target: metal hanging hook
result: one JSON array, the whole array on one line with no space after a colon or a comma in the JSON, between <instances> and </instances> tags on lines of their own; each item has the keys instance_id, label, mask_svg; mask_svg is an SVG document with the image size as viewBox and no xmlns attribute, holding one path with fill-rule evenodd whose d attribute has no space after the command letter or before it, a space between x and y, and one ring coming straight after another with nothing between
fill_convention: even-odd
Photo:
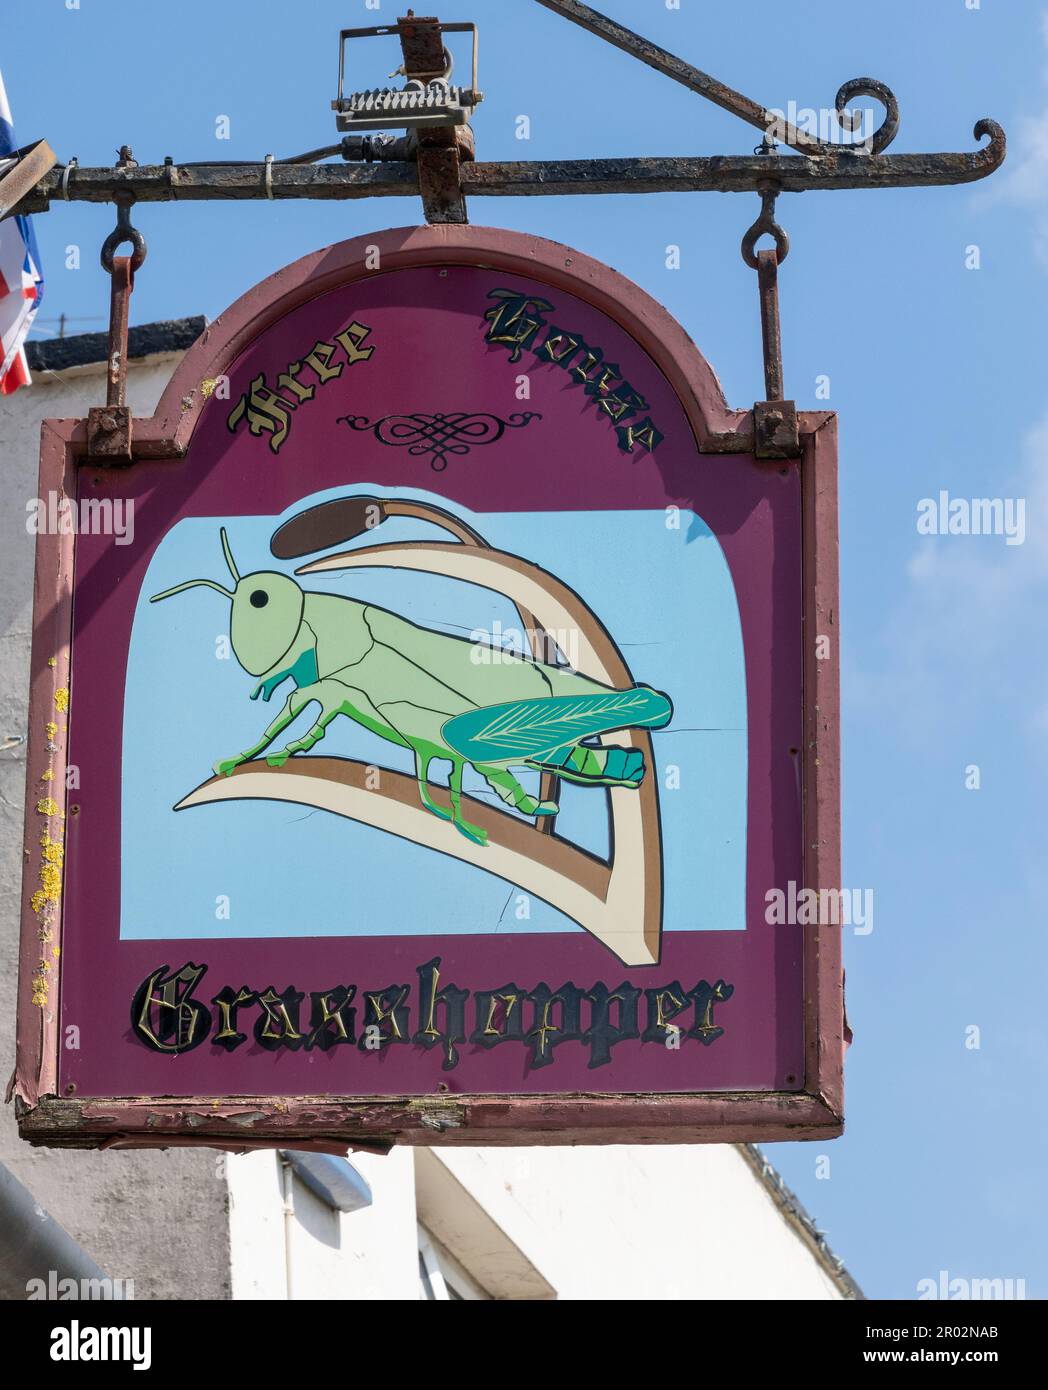
<instances>
[{"instance_id":1,"label":"metal hanging hook","mask_svg":"<svg viewBox=\"0 0 1048 1390\"><path fill-rule=\"evenodd\" d=\"M766 397L768 401L781 401L784 396L777 277L778 267L789 253L789 237L775 219L775 204L780 189L773 180L762 180L759 186L762 203L760 215L745 233L740 251L746 264L757 271L760 295ZM775 248L756 251L756 243L764 235L772 236Z\"/></svg>"},{"instance_id":2,"label":"metal hanging hook","mask_svg":"<svg viewBox=\"0 0 1048 1390\"><path fill-rule=\"evenodd\" d=\"M130 243L133 249L130 259L132 273L138 270L145 261L147 253L147 245L144 237L140 231L132 225L130 218L131 199L125 196L116 200L117 212L116 226L103 243L100 255L101 265L106 272L112 275L114 266L114 256L117 249L122 243Z\"/></svg>"},{"instance_id":3,"label":"metal hanging hook","mask_svg":"<svg viewBox=\"0 0 1048 1390\"><path fill-rule=\"evenodd\" d=\"M785 400L778 289L778 268L789 253L790 243L787 234L775 219L775 204L780 188L774 179L762 179L757 183L762 202L761 213L742 238L741 253L746 264L758 273L765 389L765 400L754 405L755 455L760 458L784 458L797 456L800 446L796 403ZM774 248L757 250L757 241L767 234L774 242ZM770 152L771 142L765 141L765 152Z\"/></svg>"},{"instance_id":4,"label":"metal hanging hook","mask_svg":"<svg viewBox=\"0 0 1048 1390\"><path fill-rule=\"evenodd\" d=\"M752 269L758 269L758 261L755 249L757 241L764 235L770 235L775 242L776 264L782 264L789 252L790 244L788 235L775 219L775 204L780 189L773 180L762 180L758 186L762 202L761 212L756 220L747 230L742 240L741 253L746 264Z\"/></svg>"},{"instance_id":5,"label":"metal hanging hook","mask_svg":"<svg viewBox=\"0 0 1048 1390\"><path fill-rule=\"evenodd\" d=\"M118 211L116 226L103 243L100 255L101 264L110 276L111 286L106 406L89 408L87 427L87 454L100 466L132 463L133 420L126 399L130 299L134 284L134 273L145 261L147 249L144 237L131 223L130 212L134 197L128 189L119 186L112 195ZM120 147L116 168L125 171L137 167L130 146ZM122 243L130 243L133 249L131 256L114 254Z\"/></svg>"}]
</instances>

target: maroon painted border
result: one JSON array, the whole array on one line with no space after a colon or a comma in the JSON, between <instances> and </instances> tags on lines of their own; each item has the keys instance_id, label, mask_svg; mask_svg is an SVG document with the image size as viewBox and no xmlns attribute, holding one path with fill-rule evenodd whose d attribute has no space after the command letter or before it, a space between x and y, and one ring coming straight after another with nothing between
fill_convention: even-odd
<instances>
[{"instance_id":1,"label":"maroon painted border","mask_svg":"<svg viewBox=\"0 0 1048 1390\"><path fill-rule=\"evenodd\" d=\"M304 1142L320 1148L385 1147L391 1142L483 1144L740 1141L832 1137L843 1130L843 986L839 927L804 928L804 1015L806 1070L802 1092L647 1096L422 1097L356 1101L327 1097L107 1098L84 1101L57 1096L61 923L55 922L52 941L43 942L31 898L38 885L41 835L49 820L39 808L42 786L49 788L62 817L73 812L65 790L66 727L55 711L55 694L69 683L74 536L38 536L31 676L15 1092L22 1136L43 1144L130 1147L190 1144L241 1149ZM364 255L377 246L384 271L424 265L477 264L535 277L591 303L631 333L676 390L702 452L753 452L753 412L729 410L712 368L669 313L619 273L558 243L514 232L459 226L432 226L375 232L308 255L254 287L205 330L180 363L151 418L134 421L134 453L139 458L174 459L184 456L204 402L201 382L225 372L247 344L288 311L336 286L369 275ZM802 474L802 563L804 590L803 801L805 887L840 886L837 460L835 416L827 412L801 412ZM76 462L86 454L86 423L80 419L43 421L39 493L75 496ZM815 638L829 636L829 657L817 660ZM55 779L46 785L36 779L50 761ZM52 719L60 725L52 747L45 727Z\"/></svg>"}]
</instances>

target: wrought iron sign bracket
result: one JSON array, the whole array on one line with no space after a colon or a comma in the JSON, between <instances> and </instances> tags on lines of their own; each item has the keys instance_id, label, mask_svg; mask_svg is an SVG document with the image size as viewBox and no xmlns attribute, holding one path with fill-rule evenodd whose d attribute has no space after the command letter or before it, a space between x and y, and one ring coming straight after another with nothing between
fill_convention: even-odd
<instances>
[{"instance_id":1,"label":"wrought iron sign bracket","mask_svg":"<svg viewBox=\"0 0 1048 1390\"><path fill-rule=\"evenodd\" d=\"M462 160L472 159L474 151L471 126L461 123L418 126L409 133L416 141L414 154L424 213L428 223L467 223L468 219L460 172ZM451 71L451 62L443 43L443 34L451 30L472 29L474 40L473 80L469 95L476 97L476 27L471 25L443 25L434 17L414 17L410 10L408 16L397 21L397 29L403 56L403 72L407 79L422 86L433 81L446 81Z\"/></svg>"},{"instance_id":2,"label":"wrought iron sign bracket","mask_svg":"<svg viewBox=\"0 0 1048 1390\"><path fill-rule=\"evenodd\" d=\"M744 258L758 271L767 399L756 404L753 416L758 455L770 458L794 457L800 451L795 403L783 399L776 270L789 249L770 212L779 193L820 189L926 187L974 182L996 171L1006 156L1006 134L993 119L978 120L974 137L989 143L973 152L885 155L901 124L897 99L887 84L866 76L845 82L834 97L833 116L846 138L840 142L819 138L578 0L537 0L540 4L762 131L763 145L751 155L476 163L469 116L483 96L477 89L476 26L407 14L391 26L340 31L339 96L333 104L340 130L372 129L382 118L370 106L390 102L388 124L407 129L405 136L347 134L336 144L278 161L242 164L190 163L140 167L128 157L114 169L80 168L75 161L46 170L31 188L21 165L8 172L4 181L22 194L16 203L0 199L0 216L47 211L53 200L113 201L123 208L135 201L264 199L344 199L420 195L427 223L466 223L468 196L533 196L694 191L754 191L762 196L762 213L744 242ZM346 38L395 34L400 40L406 89L343 95ZM473 33L473 72L469 88L450 87L451 60L442 38L448 31ZM848 105L861 95L873 98L885 108L880 126L862 139L860 118ZM755 242L764 231L776 237L775 252L755 251ZM123 428L107 425L123 456ZM341 155L343 163L321 163L331 155ZM779 154L782 144L796 153Z\"/></svg>"},{"instance_id":3,"label":"wrought iron sign bracket","mask_svg":"<svg viewBox=\"0 0 1048 1390\"><path fill-rule=\"evenodd\" d=\"M796 402L784 399L781 335L778 290L778 268L789 253L790 245L788 235L775 219L775 204L779 191L773 180L768 180L761 186L762 207L760 215L744 235L741 248L744 262L758 273L766 399L754 404L754 451L756 458L779 459L798 457L802 453ZM757 242L766 234L774 240L774 249L756 250Z\"/></svg>"},{"instance_id":4,"label":"wrought iron sign bracket","mask_svg":"<svg viewBox=\"0 0 1048 1390\"><path fill-rule=\"evenodd\" d=\"M628 195L691 192L758 192L761 181L773 176L783 193L825 190L936 187L971 183L989 176L1002 165L1006 152L1006 134L994 120L980 120L975 127L975 138L989 137L989 143L974 152L888 155L860 154L845 147L823 155L658 156L531 161L479 161L460 159L459 179L463 194L467 197L539 197ZM109 203L124 189L139 203L308 199L329 201L418 196L417 145L412 139L358 136L312 154L313 161L344 150L342 162L317 163L299 156L273 162L267 191L264 161L230 164L165 162L126 170L70 164L53 167L16 205L6 206L1 216L47 212L55 202Z\"/></svg>"},{"instance_id":5,"label":"wrought iron sign bracket","mask_svg":"<svg viewBox=\"0 0 1048 1390\"><path fill-rule=\"evenodd\" d=\"M19 213L46 212L54 201L112 202L119 191L130 192L137 201L273 199L352 199L423 194L428 221L461 220L459 205L454 219L447 214L457 198L433 190L450 186L455 157L431 158L440 147L458 152L457 204L469 196L569 196L694 191L759 191L762 182L773 177L780 191L946 186L981 180L998 169L1006 156L1006 134L997 122L984 117L974 125L974 138L989 142L973 152L886 155L901 121L897 99L885 84L868 76L844 82L834 98L834 114L842 132L855 134L858 122L849 105L857 96L871 96L886 108L882 123L867 139L841 143L815 138L772 111L577 0L537 0L544 6L761 130L766 140L760 153L706 157L689 156L474 162L469 124L413 129L409 138L347 136L341 143L273 162L266 178L263 163L166 163L130 168L80 168L73 162L48 170L17 202ZM399 34L407 70L425 73L438 47L443 61L442 31L473 28L409 14L392 27L358 32ZM3 201L0 216L10 215L16 205ZM340 153L344 163L318 163ZM429 172L420 177L419 152ZM778 154L780 143L797 153Z\"/></svg>"},{"instance_id":6,"label":"wrought iron sign bracket","mask_svg":"<svg viewBox=\"0 0 1048 1390\"><path fill-rule=\"evenodd\" d=\"M131 200L125 195L119 199L116 226L103 243L100 256L102 267L111 277L110 321L107 357L107 394L105 406L89 408L87 423L87 455L97 466L126 466L132 462L132 415L126 399L129 308L135 273L144 262L147 252L145 239L130 221ZM131 150L126 146L121 148L119 158L123 167L134 165ZM115 256L116 248L128 242L134 248L130 256Z\"/></svg>"},{"instance_id":7,"label":"wrought iron sign bracket","mask_svg":"<svg viewBox=\"0 0 1048 1390\"><path fill-rule=\"evenodd\" d=\"M758 458L768 460L779 460L799 457L802 451L800 439L798 414L795 401L768 400L755 403L753 410L754 428L754 455Z\"/></svg>"},{"instance_id":8,"label":"wrought iron sign bracket","mask_svg":"<svg viewBox=\"0 0 1048 1390\"><path fill-rule=\"evenodd\" d=\"M770 110L578 0L538 0L539 4L567 19L762 131L765 135L807 156L821 156L849 148L816 138L792 124L780 113ZM847 81L837 93L835 101L836 118L843 131L853 132L859 123L847 106L857 96L873 96L885 106L886 118L867 143L851 145L852 150L879 155L894 139L899 126L898 102L889 87L876 79L863 77Z\"/></svg>"}]
</instances>

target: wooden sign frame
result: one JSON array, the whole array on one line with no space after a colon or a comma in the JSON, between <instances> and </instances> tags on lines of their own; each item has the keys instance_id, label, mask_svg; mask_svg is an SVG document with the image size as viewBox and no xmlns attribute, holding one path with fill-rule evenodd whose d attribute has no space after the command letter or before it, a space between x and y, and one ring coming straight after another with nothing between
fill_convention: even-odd
<instances>
[{"instance_id":1,"label":"wooden sign frame","mask_svg":"<svg viewBox=\"0 0 1048 1390\"><path fill-rule=\"evenodd\" d=\"M444 1081L430 1094L339 1097L331 1095L79 1095L60 1084L63 925L59 903L62 872L61 835L50 831L79 815L76 793L65 790L76 537L70 534L41 534L37 541L15 1093L21 1134L32 1143L81 1147L145 1147L195 1145L237 1150L293 1145L343 1153L347 1146L384 1150L393 1143L478 1145L491 1144L706 1142L832 1138L842 1131L844 1023L840 926L803 925L804 1074L793 1090L753 1092L493 1095L452 1092ZM661 371L683 406L700 455L754 455L753 412L728 409L711 367L665 309L617 273L567 247L518 233L448 225L393 230L361 237L307 256L249 291L206 330L181 361L151 418L134 420L134 460L170 460L173 469L185 455L214 383L266 327L329 289L369 277L368 256L378 247L383 272L416 267L477 266L540 280L595 307L624 328ZM835 890L840 883L837 468L836 417L832 412L800 412L800 459L763 462L762 468L800 471L803 677L803 746L797 752L802 807L804 887ZM99 466L88 460L85 420L47 420L42 429L40 496L77 497L77 470ZM829 634L828 650L816 652L817 634Z\"/></svg>"}]
</instances>

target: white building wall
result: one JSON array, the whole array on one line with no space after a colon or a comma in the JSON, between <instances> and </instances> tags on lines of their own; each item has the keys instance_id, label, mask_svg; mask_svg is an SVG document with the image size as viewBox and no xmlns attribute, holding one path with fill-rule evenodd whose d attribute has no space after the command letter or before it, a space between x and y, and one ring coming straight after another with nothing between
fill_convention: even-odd
<instances>
[{"instance_id":1,"label":"white building wall","mask_svg":"<svg viewBox=\"0 0 1048 1390\"><path fill-rule=\"evenodd\" d=\"M276 1153L262 1152L228 1158L227 1168L230 1202L232 1295L234 1299L286 1299L289 1271L293 1299L361 1300L390 1300L419 1297L413 1157L409 1149L397 1149L387 1156L353 1155L353 1164L372 1187L373 1206L344 1216L334 1211L296 1180L292 1188L293 1218L285 1219L281 1164Z\"/></svg>"},{"instance_id":2,"label":"white building wall","mask_svg":"<svg viewBox=\"0 0 1048 1390\"><path fill-rule=\"evenodd\" d=\"M372 1187L374 1206L348 1215L335 1213L294 1182L294 1216L288 1224L293 1298L418 1300L417 1221L491 1298L505 1299L666 1300L725 1299L838 1299L843 1293L794 1226L784 1219L764 1185L734 1146L623 1146L610 1147L396 1150L386 1157L353 1154L350 1159ZM286 1298L284 1217L280 1163L274 1154L258 1153L228 1160L233 1297L277 1299Z\"/></svg>"},{"instance_id":3,"label":"white building wall","mask_svg":"<svg viewBox=\"0 0 1048 1390\"><path fill-rule=\"evenodd\" d=\"M687 1145L511 1149L441 1149L435 1153L469 1193L488 1210L563 1299L837 1298L840 1292L772 1203L771 1196L734 1146ZM468 1257L451 1246L452 1252L469 1268Z\"/></svg>"}]
</instances>

